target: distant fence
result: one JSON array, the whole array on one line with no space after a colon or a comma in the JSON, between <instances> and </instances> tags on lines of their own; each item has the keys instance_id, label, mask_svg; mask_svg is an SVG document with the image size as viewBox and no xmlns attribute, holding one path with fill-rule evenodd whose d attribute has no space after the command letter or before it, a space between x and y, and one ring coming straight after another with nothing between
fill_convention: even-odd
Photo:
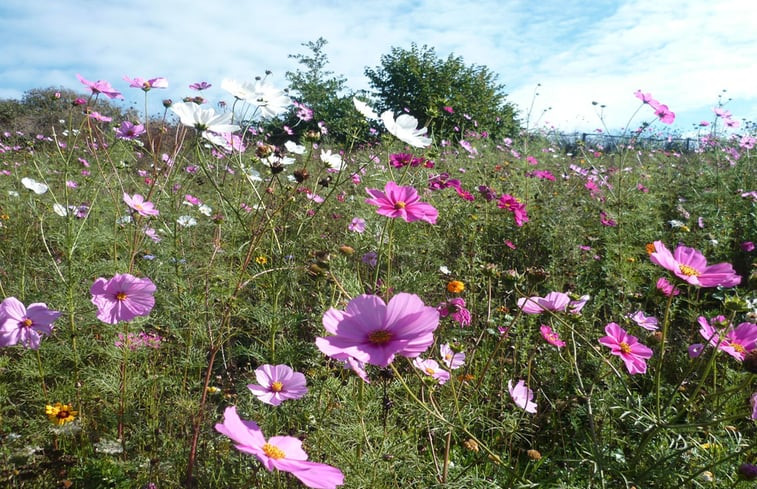
<instances>
[{"instance_id":1,"label":"distant fence","mask_svg":"<svg viewBox=\"0 0 757 489\"><path fill-rule=\"evenodd\" d=\"M661 138L649 137L621 136L599 133L576 132L571 134L563 133L551 133L546 135L547 139L558 145L566 152L577 151L580 146L584 148L602 148L602 152L615 152L632 146L636 149L653 150L651 149L685 153L693 152L700 147L700 141L696 138L679 138L669 137Z\"/></svg>"}]
</instances>

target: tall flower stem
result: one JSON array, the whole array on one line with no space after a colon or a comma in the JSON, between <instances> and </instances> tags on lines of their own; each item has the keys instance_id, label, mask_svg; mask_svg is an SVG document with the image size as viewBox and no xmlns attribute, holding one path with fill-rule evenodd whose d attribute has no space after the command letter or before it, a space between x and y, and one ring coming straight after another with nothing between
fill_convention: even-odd
<instances>
[{"instance_id":1,"label":"tall flower stem","mask_svg":"<svg viewBox=\"0 0 757 489\"><path fill-rule=\"evenodd\" d=\"M666 341L670 322L670 312L674 295L671 293L668 298L663 320L663 326L660 341L660 348L655 375L656 408L656 415L658 422L662 422L661 415L661 384L662 370L666 345Z\"/></svg>"},{"instance_id":2,"label":"tall flower stem","mask_svg":"<svg viewBox=\"0 0 757 489\"><path fill-rule=\"evenodd\" d=\"M43 394L45 401L49 400L48 399L48 393L46 385L44 376L44 372L40 354L39 349L35 349L37 359L39 372L41 383Z\"/></svg>"}]
</instances>

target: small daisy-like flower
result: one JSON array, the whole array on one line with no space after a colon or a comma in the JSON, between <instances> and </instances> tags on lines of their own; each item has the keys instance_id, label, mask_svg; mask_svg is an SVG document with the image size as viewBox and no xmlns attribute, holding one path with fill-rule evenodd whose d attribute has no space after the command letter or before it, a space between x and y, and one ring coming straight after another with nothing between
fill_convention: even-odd
<instances>
[{"instance_id":1,"label":"small daisy-like flower","mask_svg":"<svg viewBox=\"0 0 757 489\"><path fill-rule=\"evenodd\" d=\"M268 259L266 256L262 255L255 257L255 262L260 265L265 265L268 263Z\"/></svg>"},{"instance_id":2,"label":"small daisy-like flower","mask_svg":"<svg viewBox=\"0 0 757 489\"><path fill-rule=\"evenodd\" d=\"M57 402L52 405L46 405L45 411L48 418L52 423L58 426L61 426L69 422L74 421L78 413L79 412L73 409L72 405Z\"/></svg>"}]
</instances>

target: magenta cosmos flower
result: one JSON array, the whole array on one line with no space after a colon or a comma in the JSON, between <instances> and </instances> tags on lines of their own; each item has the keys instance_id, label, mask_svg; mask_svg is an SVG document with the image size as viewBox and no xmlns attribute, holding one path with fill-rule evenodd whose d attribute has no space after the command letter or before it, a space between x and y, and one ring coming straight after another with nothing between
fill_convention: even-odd
<instances>
[{"instance_id":1,"label":"magenta cosmos flower","mask_svg":"<svg viewBox=\"0 0 757 489\"><path fill-rule=\"evenodd\" d=\"M98 278L91 287L92 302L98 309L97 319L109 324L115 324L119 321L129 321L136 317L148 315L154 306L155 301L153 295L157 287L149 278L140 279L130 274L118 274L109 280Z\"/></svg>"},{"instance_id":2,"label":"magenta cosmos flower","mask_svg":"<svg viewBox=\"0 0 757 489\"><path fill-rule=\"evenodd\" d=\"M498 207L512 212L514 218L517 226L522 227L524 223L529 221L529 219L524 204L522 203L516 198L509 194L503 194L499 199L497 203Z\"/></svg>"},{"instance_id":3,"label":"magenta cosmos flower","mask_svg":"<svg viewBox=\"0 0 757 489\"><path fill-rule=\"evenodd\" d=\"M529 413L534 414L537 412L537 404L533 400L534 396L533 391L526 386L524 380L519 380L517 384L513 387L513 380L508 380L508 389L512 399L517 406Z\"/></svg>"},{"instance_id":4,"label":"magenta cosmos flower","mask_svg":"<svg viewBox=\"0 0 757 489\"><path fill-rule=\"evenodd\" d=\"M162 77L158 77L151 79L146 80L138 77L132 79L127 76L124 76L123 79L128 83L130 87L139 88L146 92L153 88L157 88L162 89L168 88L168 81Z\"/></svg>"},{"instance_id":5,"label":"magenta cosmos flower","mask_svg":"<svg viewBox=\"0 0 757 489\"><path fill-rule=\"evenodd\" d=\"M8 297L0 303L0 347L11 346L19 343L30 349L38 349L40 345L41 335L50 335L53 328L52 324L62 313L51 310L43 303L32 303L27 309L16 297Z\"/></svg>"},{"instance_id":6,"label":"magenta cosmos flower","mask_svg":"<svg viewBox=\"0 0 757 489\"><path fill-rule=\"evenodd\" d=\"M302 443L299 439L288 436L275 436L266 440L259 426L254 422L240 419L234 406L225 408L223 423L215 424L215 429L232 440L239 451L253 455L261 462L268 471L277 470L290 473L300 480L305 486L316 489L334 489L338 486L343 484L344 476L340 470L332 466L307 460L308 456L302 448Z\"/></svg>"},{"instance_id":7,"label":"magenta cosmos flower","mask_svg":"<svg viewBox=\"0 0 757 489\"><path fill-rule=\"evenodd\" d=\"M470 325L472 320L471 312L466 307L466 303L464 299L459 297L456 297L442 303L437 306L439 313L442 318L449 316L453 320L460 324L463 327Z\"/></svg>"},{"instance_id":8,"label":"magenta cosmos flower","mask_svg":"<svg viewBox=\"0 0 757 489\"><path fill-rule=\"evenodd\" d=\"M301 373L293 371L293 369L286 365L278 365L274 366L266 364L256 368L255 373L258 384L250 384L247 386L258 399L262 402L276 406L289 399L297 399L303 397L308 391L305 376Z\"/></svg>"},{"instance_id":9,"label":"magenta cosmos flower","mask_svg":"<svg viewBox=\"0 0 757 489\"><path fill-rule=\"evenodd\" d=\"M135 194L131 197L126 193L123 194L123 199L126 204L133 209L140 215L146 217L155 216L159 215L159 211L155 208L153 203L145 200L143 196L139 194Z\"/></svg>"},{"instance_id":10,"label":"magenta cosmos flower","mask_svg":"<svg viewBox=\"0 0 757 489\"><path fill-rule=\"evenodd\" d=\"M654 251L650 255L650 259L653 263L673 272L676 276L692 285L703 287L733 287L740 283L741 277L736 274L731 264L723 263L708 266L706 258L696 249L680 245L676 249L672 254L661 241L654 241Z\"/></svg>"},{"instance_id":11,"label":"magenta cosmos flower","mask_svg":"<svg viewBox=\"0 0 757 489\"><path fill-rule=\"evenodd\" d=\"M127 140L133 140L137 138L146 132L145 128L143 124L134 124L129 121L123 121L117 129L116 127L116 137L120 139Z\"/></svg>"},{"instance_id":12,"label":"magenta cosmos flower","mask_svg":"<svg viewBox=\"0 0 757 489\"><path fill-rule=\"evenodd\" d=\"M741 323L735 328L729 324L725 331L720 331L713 325L718 323L723 324L729 323L724 316L717 316L709 323L705 317L701 316L697 319L700 326L700 334L713 346L727 353L742 362L746 354L757 348L757 325L749 322Z\"/></svg>"},{"instance_id":13,"label":"magenta cosmos flower","mask_svg":"<svg viewBox=\"0 0 757 489\"><path fill-rule=\"evenodd\" d=\"M378 207L377 212L378 214L393 218L399 217L409 223L420 219L435 225L438 215L438 211L434 207L427 203L420 201L417 191L413 187L407 186L400 186L392 181L388 181L383 192L377 189L366 189L367 193L373 198L366 199L365 202Z\"/></svg>"},{"instance_id":14,"label":"magenta cosmos flower","mask_svg":"<svg viewBox=\"0 0 757 489\"><path fill-rule=\"evenodd\" d=\"M331 308L323 316L323 326L331 336L316 338L316 345L324 354L332 358L343 359L345 354L364 363L385 367L389 365L397 354L410 358L415 358L426 350L434 342L433 333L439 325L439 313L432 307L425 306L421 299L416 295L407 293L397 293L387 304L377 295L361 295L351 300L344 311Z\"/></svg>"},{"instance_id":15,"label":"magenta cosmos flower","mask_svg":"<svg viewBox=\"0 0 757 489\"><path fill-rule=\"evenodd\" d=\"M559 334L553 330L550 326L546 325L541 325L540 332L543 338L550 344L558 348L558 349L563 347L567 344L559 338Z\"/></svg>"},{"instance_id":16,"label":"magenta cosmos flower","mask_svg":"<svg viewBox=\"0 0 757 489\"><path fill-rule=\"evenodd\" d=\"M652 358L653 350L638 342L637 338L629 334L616 323L608 323L605 328L606 336L599 339L599 342L603 345L611 348L611 353L621 357L625 363L626 367L630 374L642 374L646 372L646 359Z\"/></svg>"},{"instance_id":17,"label":"magenta cosmos flower","mask_svg":"<svg viewBox=\"0 0 757 489\"><path fill-rule=\"evenodd\" d=\"M112 99L117 98L124 99L121 93L113 88L109 82L101 80L94 82L88 80L84 78L78 73L76 76L82 84L86 86L90 89L93 94L99 94L101 93L107 97Z\"/></svg>"}]
</instances>

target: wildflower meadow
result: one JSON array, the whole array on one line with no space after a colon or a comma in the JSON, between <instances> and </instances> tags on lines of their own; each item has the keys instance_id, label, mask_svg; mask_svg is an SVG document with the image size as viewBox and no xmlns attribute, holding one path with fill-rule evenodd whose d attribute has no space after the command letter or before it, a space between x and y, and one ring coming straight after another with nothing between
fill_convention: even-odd
<instances>
[{"instance_id":1,"label":"wildflower meadow","mask_svg":"<svg viewBox=\"0 0 757 489\"><path fill-rule=\"evenodd\" d=\"M498 133L441 99L433 126L398 107L378 113L371 98L357 96L347 108L356 122L345 139L328 132L340 120L318 120L312 109L267 79L208 81L127 78L114 84L79 74L80 96L54 95L69 114L38 134L6 130L0 141L0 486L18 488L550 488L748 488L757 480L757 180L754 125L741 123L720 103L706 115L689 153L669 144L645 145L675 120L675 110L640 90L621 145L562 144L547 128ZM106 101L120 98L124 89L144 92L144 108L113 115ZM160 100L167 83L187 87L184 101ZM432 131L454 115L455 129L441 135ZM291 109L296 116L285 125L280 116ZM210 104L205 98L225 97L228 103Z\"/></svg>"}]
</instances>

